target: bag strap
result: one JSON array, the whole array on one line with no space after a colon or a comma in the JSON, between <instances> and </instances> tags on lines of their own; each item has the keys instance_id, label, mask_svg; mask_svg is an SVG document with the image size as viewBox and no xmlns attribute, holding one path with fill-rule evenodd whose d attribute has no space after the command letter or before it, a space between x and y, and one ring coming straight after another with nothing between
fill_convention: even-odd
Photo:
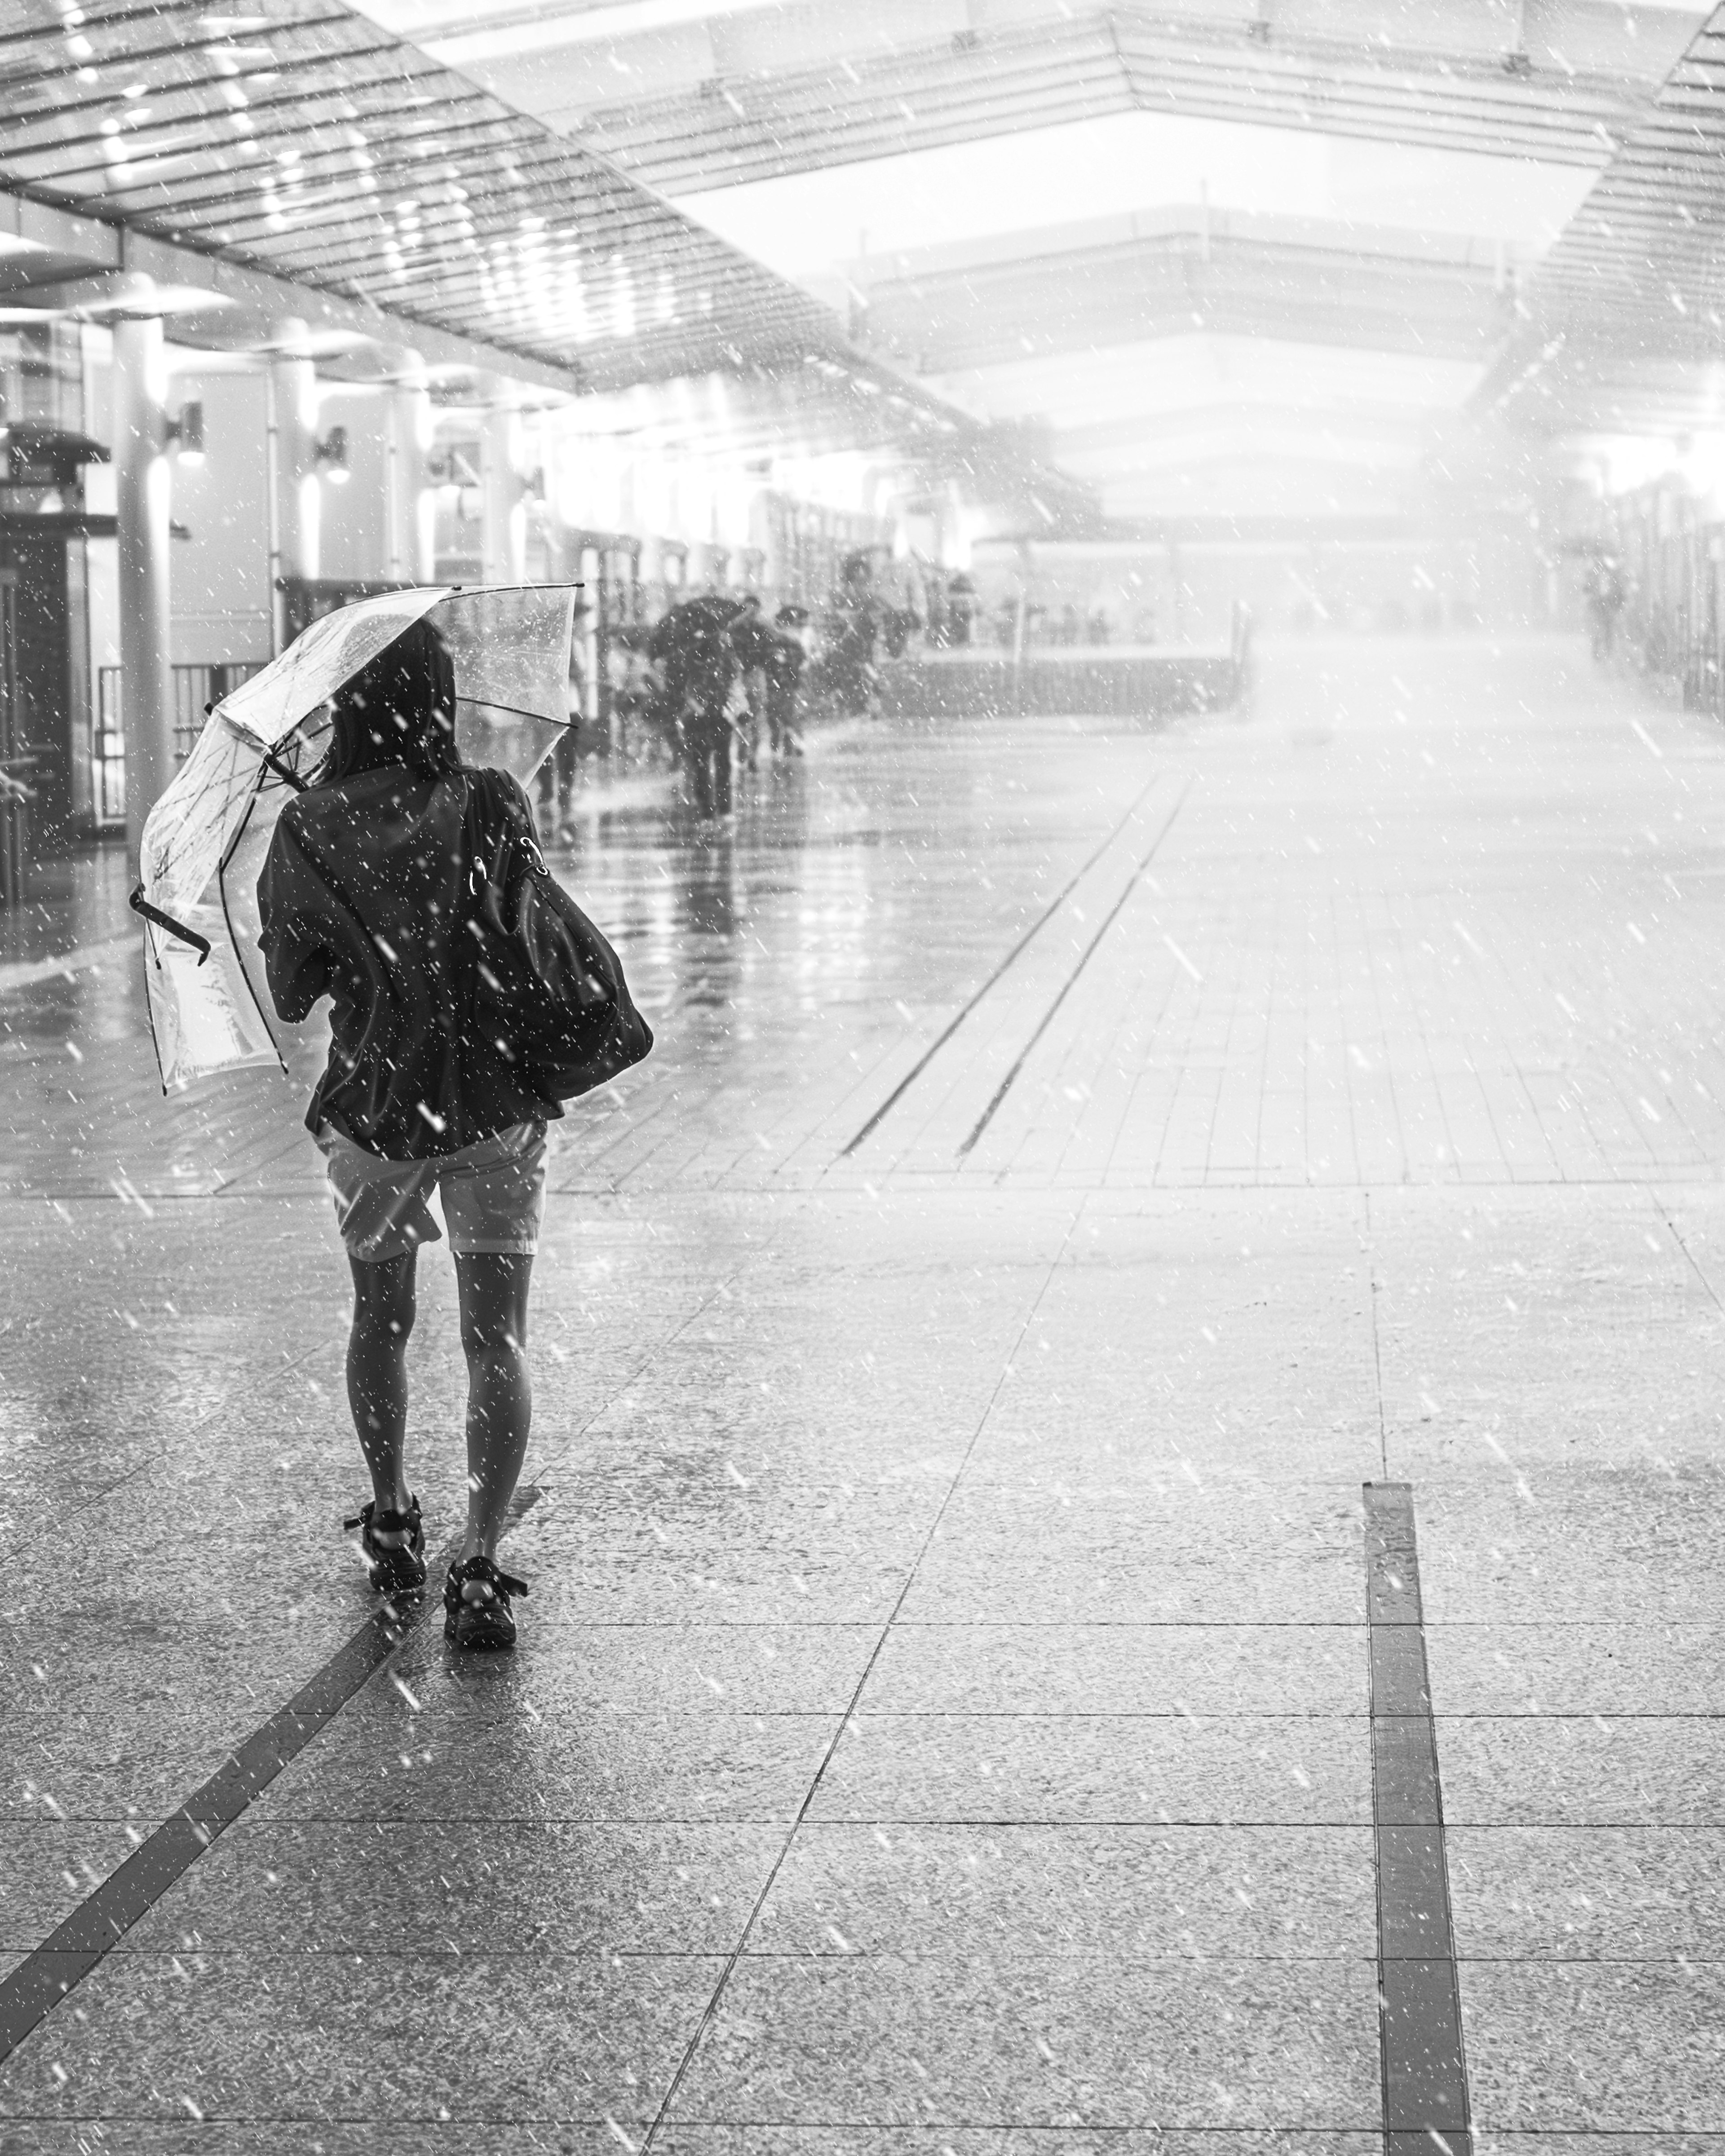
<instances>
[{"instance_id":1,"label":"bag strap","mask_svg":"<svg viewBox=\"0 0 1725 2156\"><path fill-rule=\"evenodd\" d=\"M511 856L518 848L525 854L525 867L543 877L550 876L530 820L523 829L500 783L500 774L481 767L468 769L463 825L465 881L470 897L475 900L486 884L506 885L513 882Z\"/></svg>"}]
</instances>

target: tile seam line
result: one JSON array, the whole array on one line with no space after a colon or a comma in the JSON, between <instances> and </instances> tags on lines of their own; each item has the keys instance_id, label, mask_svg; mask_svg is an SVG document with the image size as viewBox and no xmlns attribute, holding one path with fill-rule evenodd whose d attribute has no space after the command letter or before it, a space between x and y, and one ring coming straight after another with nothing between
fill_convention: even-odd
<instances>
[{"instance_id":1,"label":"tile seam line","mask_svg":"<svg viewBox=\"0 0 1725 2156\"><path fill-rule=\"evenodd\" d=\"M1656 1188L1649 1182L1643 1186L1647 1197L1704 1291L1717 1309L1725 1312L1725 1302L1672 1217L1672 1208Z\"/></svg>"},{"instance_id":2,"label":"tile seam line","mask_svg":"<svg viewBox=\"0 0 1725 2156\"><path fill-rule=\"evenodd\" d=\"M979 1118L957 1148L957 1160L968 1159L1070 993L1115 922L1137 891L1142 876L1173 828L1196 784L1196 778L1189 778L1147 851L1140 859L1125 887L1045 1013L1032 1035L1002 1081ZM1009 1172L1009 1166L997 1172L997 1181Z\"/></svg>"},{"instance_id":3,"label":"tile seam line","mask_svg":"<svg viewBox=\"0 0 1725 2156\"><path fill-rule=\"evenodd\" d=\"M833 1735L824 1751L810 1783L712 1993L682 2053L641 2146L640 2156L649 2156L706 2035L716 2017L732 1974L745 1953L751 1934L819 1793L824 1774L855 1714L856 1706L892 1630L894 1621L915 1583L923 1561L1004 1388L1009 1373L1078 1229L1088 1200L1082 1199L1070 1209L1065 1230L1004 1359L969 1441L873 1646Z\"/></svg>"},{"instance_id":4,"label":"tile seam line","mask_svg":"<svg viewBox=\"0 0 1725 2156\"><path fill-rule=\"evenodd\" d=\"M593 1410L557 1452L542 1456L536 1475L542 1480L561 1466L578 1445L590 1435L598 1420L611 1411L649 1369L657 1358L677 1345L691 1326L700 1322L721 1297L721 1292L742 1279L755 1265L771 1257L781 1236L786 1234L810 1204L810 1193L795 1192L783 1204L782 1214L757 1249L747 1251L721 1280L713 1282L671 1329L649 1348L628 1374Z\"/></svg>"},{"instance_id":5,"label":"tile seam line","mask_svg":"<svg viewBox=\"0 0 1725 2156\"><path fill-rule=\"evenodd\" d=\"M1163 2131L1186 2136L1219 2135L1235 2143L1286 2133L1343 2135L1363 2142L1378 2139L1377 2128L1318 2118L1291 2125L1180 2123ZM854 2135L856 2123L842 2118L794 2117L700 2119L690 2122L693 2130L701 2133L814 2132ZM298 2125L377 2126L379 2113L328 2111L312 2114L254 2112L217 2112L208 2114L208 2124L252 2126ZM1053 2137L1067 2130L1019 2122L963 2117L952 2119L932 2118L906 2130L918 2133L980 2133ZM530 2113L495 2111L487 2114L484 2125L603 2128L617 2113ZM184 2114L159 2112L92 2112L73 2114L71 2123L128 2124L167 2130L178 2126ZM1110 2138L1156 2136L1154 2125L1109 2124L1086 2126L1086 2135ZM1620 2137L1644 2129L1509 2129L1501 2130L1507 2139L1533 2133ZM445 2121L429 2111L391 2113L407 2124L469 2126L471 2121ZM0 2117L0 2125L59 2123L66 2115L23 2112ZM1725 2135L1711 2129L1671 2129L1669 2138L1725 2140ZM629 2113L628 2123L644 2127L645 2118Z\"/></svg>"},{"instance_id":6,"label":"tile seam line","mask_svg":"<svg viewBox=\"0 0 1725 2156\"><path fill-rule=\"evenodd\" d=\"M878 1127L988 993L1061 906L1135 814L1146 798L1167 774L1165 767L1158 767L1125 813L1042 914L978 988L910 1070L842 1149L835 1159L846 1160Z\"/></svg>"}]
</instances>

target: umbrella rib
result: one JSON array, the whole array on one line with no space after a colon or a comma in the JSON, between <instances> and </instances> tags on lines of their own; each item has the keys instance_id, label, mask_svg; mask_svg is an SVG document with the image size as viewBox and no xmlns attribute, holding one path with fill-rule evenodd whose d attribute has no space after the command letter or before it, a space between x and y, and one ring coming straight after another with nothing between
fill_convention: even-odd
<instances>
[{"instance_id":1,"label":"umbrella rib","mask_svg":"<svg viewBox=\"0 0 1725 2156\"><path fill-rule=\"evenodd\" d=\"M457 702L496 711L545 724L567 726L567 720L559 720L545 713L534 711L488 698L461 696L458 691Z\"/></svg>"}]
</instances>

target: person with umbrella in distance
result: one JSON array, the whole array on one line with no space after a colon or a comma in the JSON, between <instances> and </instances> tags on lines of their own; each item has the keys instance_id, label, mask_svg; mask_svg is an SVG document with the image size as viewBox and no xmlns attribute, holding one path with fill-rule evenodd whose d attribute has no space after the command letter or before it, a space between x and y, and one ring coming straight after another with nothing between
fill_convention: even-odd
<instances>
[{"instance_id":1,"label":"person with umbrella in distance","mask_svg":"<svg viewBox=\"0 0 1725 2156\"><path fill-rule=\"evenodd\" d=\"M334 694L328 748L311 783L281 809L257 888L269 990L282 1019L297 1024L324 995L331 998L331 1048L306 1119L325 1158L356 1297L347 1364L348 1398L374 1494L355 1521L373 1586L391 1596L414 1592L426 1581L423 1520L403 1459L408 1402L404 1353L414 1323L417 1250L441 1235L426 1202L439 1189L454 1258L467 1378L468 1506L465 1537L445 1583L446 1631L459 1647L509 1647L516 1635L511 1600L527 1590L496 1563L498 1543L526 1455L531 1405L526 1349L529 1288L543 1204L548 1122L563 1111L501 1058L479 1059L461 1025L472 868L464 836L472 781L456 747L454 668L443 637L424 619L415 621ZM485 798L501 811L496 846L536 849L531 806L516 778L486 773Z\"/></svg>"},{"instance_id":2,"label":"person with umbrella in distance","mask_svg":"<svg viewBox=\"0 0 1725 2156\"><path fill-rule=\"evenodd\" d=\"M732 757L736 715L743 707L741 690L742 665L728 631L735 603L722 594L704 594L680 603L663 617L654 630L649 649L663 683L664 704L678 726L696 812L704 819L729 816L732 808Z\"/></svg>"},{"instance_id":3,"label":"person with umbrella in distance","mask_svg":"<svg viewBox=\"0 0 1725 2156\"><path fill-rule=\"evenodd\" d=\"M768 721L770 752L775 757L783 753L801 755L803 752L795 724L797 690L807 660L807 649L803 639L809 618L809 609L795 603L782 604L774 615L773 627L778 632L777 640L764 660L766 717Z\"/></svg>"}]
</instances>

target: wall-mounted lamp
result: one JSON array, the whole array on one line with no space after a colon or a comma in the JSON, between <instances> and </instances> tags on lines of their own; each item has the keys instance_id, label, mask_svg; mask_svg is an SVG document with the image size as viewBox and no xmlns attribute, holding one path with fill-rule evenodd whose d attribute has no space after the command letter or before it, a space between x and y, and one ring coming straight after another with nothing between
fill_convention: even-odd
<instances>
[{"instance_id":1,"label":"wall-mounted lamp","mask_svg":"<svg viewBox=\"0 0 1725 2156\"><path fill-rule=\"evenodd\" d=\"M452 445L429 456L425 466L426 475L430 483L439 487L476 488L481 484L475 453L464 447Z\"/></svg>"},{"instance_id":2,"label":"wall-mounted lamp","mask_svg":"<svg viewBox=\"0 0 1725 2156\"><path fill-rule=\"evenodd\" d=\"M344 424L331 426L326 436L313 443L314 456L320 475L334 485L346 485L350 476L348 460L348 434Z\"/></svg>"},{"instance_id":3,"label":"wall-mounted lamp","mask_svg":"<svg viewBox=\"0 0 1725 2156\"><path fill-rule=\"evenodd\" d=\"M182 408L179 414L167 420L164 432L168 444L177 445L178 461L188 466L201 466L204 461L203 408L201 400L188 400Z\"/></svg>"}]
</instances>

